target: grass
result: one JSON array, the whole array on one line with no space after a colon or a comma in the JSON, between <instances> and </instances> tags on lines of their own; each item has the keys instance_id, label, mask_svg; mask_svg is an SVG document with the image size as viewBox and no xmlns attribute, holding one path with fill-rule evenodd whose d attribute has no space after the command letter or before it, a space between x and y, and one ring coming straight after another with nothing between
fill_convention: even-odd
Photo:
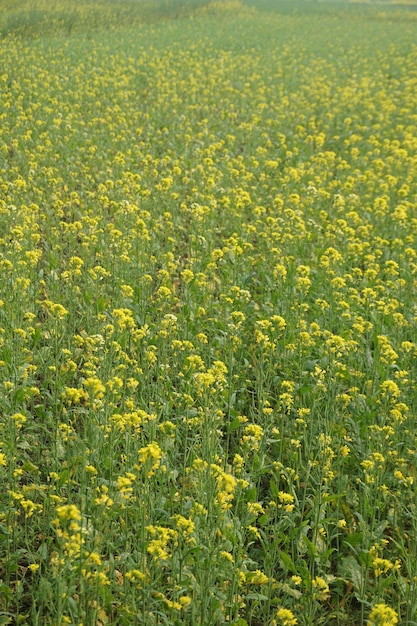
<instances>
[{"instance_id":1,"label":"grass","mask_svg":"<svg viewBox=\"0 0 417 626\"><path fill-rule=\"evenodd\" d=\"M276 11L235 1L191 2L25 2L24 7L6 3L0 19L0 156L0 443L0 624L99 626L107 624L235 626L405 624L417 623L416 510L416 240L416 14L405 10L301 3L294 13L281 3Z\"/></svg>"}]
</instances>

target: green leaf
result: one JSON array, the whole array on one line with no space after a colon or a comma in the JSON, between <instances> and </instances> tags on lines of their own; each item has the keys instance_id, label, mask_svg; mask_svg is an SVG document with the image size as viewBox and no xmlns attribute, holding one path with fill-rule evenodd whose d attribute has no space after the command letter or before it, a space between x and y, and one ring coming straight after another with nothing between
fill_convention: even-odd
<instances>
[{"instance_id":1,"label":"green leaf","mask_svg":"<svg viewBox=\"0 0 417 626\"><path fill-rule=\"evenodd\" d=\"M262 601L267 601L268 599L268 597L260 593L250 593L245 596L245 599L255 600Z\"/></svg>"},{"instance_id":2,"label":"green leaf","mask_svg":"<svg viewBox=\"0 0 417 626\"><path fill-rule=\"evenodd\" d=\"M271 480L270 483L270 487L271 493L274 497L278 497L279 491L279 490L278 486L274 480Z\"/></svg>"},{"instance_id":3,"label":"green leaf","mask_svg":"<svg viewBox=\"0 0 417 626\"><path fill-rule=\"evenodd\" d=\"M347 535L343 542L345 544L353 548L362 544L363 538L363 533L360 532Z\"/></svg>"},{"instance_id":4,"label":"green leaf","mask_svg":"<svg viewBox=\"0 0 417 626\"><path fill-rule=\"evenodd\" d=\"M354 556L349 556L341 559L339 573L345 578L351 581L355 590L360 591L363 587L364 578L363 569Z\"/></svg>"},{"instance_id":5,"label":"green leaf","mask_svg":"<svg viewBox=\"0 0 417 626\"><path fill-rule=\"evenodd\" d=\"M237 430L241 425L239 418L235 418L229 425L228 429L228 433L231 433Z\"/></svg>"},{"instance_id":6,"label":"green leaf","mask_svg":"<svg viewBox=\"0 0 417 626\"><path fill-rule=\"evenodd\" d=\"M318 551L317 547L314 543L310 541L306 535L303 535L301 539L303 541L307 548L307 550L310 556L315 557L318 555Z\"/></svg>"},{"instance_id":7,"label":"green leaf","mask_svg":"<svg viewBox=\"0 0 417 626\"><path fill-rule=\"evenodd\" d=\"M256 487L254 487L247 489L245 492L245 498L247 502L257 502L257 492Z\"/></svg>"},{"instance_id":8,"label":"green leaf","mask_svg":"<svg viewBox=\"0 0 417 626\"><path fill-rule=\"evenodd\" d=\"M279 555L279 556L283 566L283 569L288 570L295 574L297 573L297 570L291 558L286 552L280 550Z\"/></svg>"},{"instance_id":9,"label":"green leaf","mask_svg":"<svg viewBox=\"0 0 417 626\"><path fill-rule=\"evenodd\" d=\"M24 440L16 444L16 447L23 450L27 450L31 448L30 444L26 441Z\"/></svg>"}]
</instances>

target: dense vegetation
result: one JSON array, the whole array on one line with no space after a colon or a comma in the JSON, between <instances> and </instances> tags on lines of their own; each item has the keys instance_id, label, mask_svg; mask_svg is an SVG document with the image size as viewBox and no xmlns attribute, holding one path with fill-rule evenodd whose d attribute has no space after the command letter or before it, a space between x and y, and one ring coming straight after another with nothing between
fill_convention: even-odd
<instances>
[{"instance_id":1,"label":"dense vegetation","mask_svg":"<svg viewBox=\"0 0 417 626\"><path fill-rule=\"evenodd\" d=\"M3 0L0 25L0 624L56 625L131 625L250 626L417 624L416 392L417 362L416 298L417 252L417 12L403 8L322 3L222 0L79 0Z\"/></svg>"}]
</instances>

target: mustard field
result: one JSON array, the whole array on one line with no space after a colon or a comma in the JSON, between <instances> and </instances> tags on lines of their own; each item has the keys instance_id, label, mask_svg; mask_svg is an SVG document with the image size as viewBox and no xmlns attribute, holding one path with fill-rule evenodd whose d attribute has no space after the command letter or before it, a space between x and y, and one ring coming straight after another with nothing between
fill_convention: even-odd
<instances>
[{"instance_id":1,"label":"mustard field","mask_svg":"<svg viewBox=\"0 0 417 626\"><path fill-rule=\"evenodd\" d=\"M70 626L414 626L417 620L417 6L269 0L2 0L0 20L0 625Z\"/></svg>"}]
</instances>

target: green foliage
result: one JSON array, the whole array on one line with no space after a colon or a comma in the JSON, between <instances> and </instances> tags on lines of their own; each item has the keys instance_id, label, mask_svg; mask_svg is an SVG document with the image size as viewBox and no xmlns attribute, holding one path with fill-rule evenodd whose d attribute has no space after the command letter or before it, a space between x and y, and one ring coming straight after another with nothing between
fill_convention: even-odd
<instances>
[{"instance_id":1,"label":"green foliage","mask_svg":"<svg viewBox=\"0 0 417 626\"><path fill-rule=\"evenodd\" d=\"M209 3L209 0L86 0L82 2L75 0L69 0L65 2L42 0L24 0L18 3L5 0L0 18L0 33L2 37L11 35L28 38L61 34L67 36L77 32L92 33L95 29L118 31L124 28L169 19L175 19L192 14Z\"/></svg>"}]
</instances>

